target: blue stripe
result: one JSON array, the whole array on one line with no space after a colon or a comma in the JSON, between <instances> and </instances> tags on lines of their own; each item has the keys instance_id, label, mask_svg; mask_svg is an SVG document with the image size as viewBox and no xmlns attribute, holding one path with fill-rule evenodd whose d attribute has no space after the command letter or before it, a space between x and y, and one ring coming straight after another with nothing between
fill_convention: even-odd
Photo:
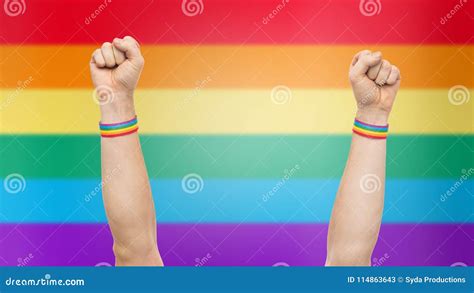
<instances>
[{"instance_id":1,"label":"blue stripe","mask_svg":"<svg viewBox=\"0 0 474 293\"><path fill-rule=\"evenodd\" d=\"M307 179L291 179L282 184L277 180L235 180L205 179L202 190L194 194L183 192L181 179L159 179L152 182L158 221L165 223L183 223L190 222L213 223L227 223L254 222L324 223L328 222L339 180ZM25 190L16 194L10 194L1 188L0 201L0 222L43 223L59 223L66 222L75 223L106 222L100 191L99 180L27 180ZM433 223L472 222L473 198L469 192L474 186L474 180L468 180L457 184L455 180L406 180L392 179L387 182L385 203L384 222L401 223ZM274 189L274 194L268 193Z\"/></svg>"}]
</instances>

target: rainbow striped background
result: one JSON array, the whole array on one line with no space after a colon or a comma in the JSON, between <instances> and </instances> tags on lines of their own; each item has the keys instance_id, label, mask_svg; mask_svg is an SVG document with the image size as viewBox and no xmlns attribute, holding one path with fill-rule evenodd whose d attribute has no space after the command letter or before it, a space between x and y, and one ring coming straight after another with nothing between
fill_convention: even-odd
<instances>
[{"instance_id":1,"label":"rainbow striped background","mask_svg":"<svg viewBox=\"0 0 474 293\"><path fill-rule=\"evenodd\" d=\"M473 4L467 1L397 0L287 0L170 1L148 0L68 0L5 0L0 18L0 61L1 87L0 110L0 176L3 182L0 197L0 265L83 265L88 266L113 264L112 243L100 193L100 141L97 128L100 113L93 101L88 62L94 47L117 36L133 35L141 42L146 64L136 95L142 142L156 204L160 250L167 265L324 265L327 227L334 198L349 148L355 105L346 75L352 55L364 48L379 50L402 70L403 82L391 119L391 132L388 143L386 200L380 237L373 256L373 265L474 265L473 180L473 67ZM282 180L290 172L290 180Z\"/></svg>"}]
</instances>

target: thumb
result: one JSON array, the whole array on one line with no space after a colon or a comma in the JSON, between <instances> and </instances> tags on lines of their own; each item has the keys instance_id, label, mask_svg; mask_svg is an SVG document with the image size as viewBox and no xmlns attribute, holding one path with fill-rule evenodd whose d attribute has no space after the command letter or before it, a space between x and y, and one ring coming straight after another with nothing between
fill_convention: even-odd
<instances>
[{"instance_id":1,"label":"thumb","mask_svg":"<svg viewBox=\"0 0 474 293\"><path fill-rule=\"evenodd\" d=\"M140 66L142 66L144 62L143 56L141 54L138 42L133 38L129 36L127 36L122 39L118 38L113 39L113 44L115 48L125 53L126 58L131 62Z\"/></svg>"},{"instance_id":2,"label":"thumb","mask_svg":"<svg viewBox=\"0 0 474 293\"><path fill-rule=\"evenodd\" d=\"M365 77L366 74L370 67L372 67L376 65L382 61L382 54L379 52L371 53L368 51L364 51L357 55L354 59L354 64L352 68L351 69L351 79L359 79Z\"/></svg>"}]
</instances>

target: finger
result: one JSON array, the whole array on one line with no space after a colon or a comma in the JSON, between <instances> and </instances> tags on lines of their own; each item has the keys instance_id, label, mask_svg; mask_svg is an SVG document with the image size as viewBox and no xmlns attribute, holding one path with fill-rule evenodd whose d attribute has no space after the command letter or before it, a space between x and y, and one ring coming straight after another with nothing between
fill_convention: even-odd
<instances>
[{"instance_id":1,"label":"finger","mask_svg":"<svg viewBox=\"0 0 474 293\"><path fill-rule=\"evenodd\" d=\"M98 68L102 68L105 67L105 61L103 57L100 49L96 49L92 55L91 62L92 63L94 63Z\"/></svg>"},{"instance_id":2,"label":"finger","mask_svg":"<svg viewBox=\"0 0 474 293\"><path fill-rule=\"evenodd\" d=\"M380 70L375 80L375 83L382 86L382 85L386 84L390 74L392 66L387 60L383 60L382 63Z\"/></svg>"},{"instance_id":3,"label":"finger","mask_svg":"<svg viewBox=\"0 0 474 293\"><path fill-rule=\"evenodd\" d=\"M372 80L375 80L377 77L380 71L382 65L382 61L374 66L370 67L367 73L367 77Z\"/></svg>"},{"instance_id":4,"label":"finger","mask_svg":"<svg viewBox=\"0 0 474 293\"><path fill-rule=\"evenodd\" d=\"M400 72L398 68L394 65L392 65L392 66L389 77L388 76L387 83L388 85L392 85L396 83L399 79L400 81Z\"/></svg>"},{"instance_id":5,"label":"finger","mask_svg":"<svg viewBox=\"0 0 474 293\"><path fill-rule=\"evenodd\" d=\"M125 53L121 51L118 49L113 45L112 47L115 60L115 63L118 65L122 64L126 59Z\"/></svg>"},{"instance_id":6,"label":"finger","mask_svg":"<svg viewBox=\"0 0 474 293\"><path fill-rule=\"evenodd\" d=\"M140 51L138 42L130 36L127 36L122 39L116 38L113 42L114 46L121 51L124 52L127 58L128 59L133 62L143 63L143 58Z\"/></svg>"},{"instance_id":7,"label":"finger","mask_svg":"<svg viewBox=\"0 0 474 293\"><path fill-rule=\"evenodd\" d=\"M370 67L374 66L381 62L381 55L380 51L375 53L367 54L360 55L358 59L356 64L354 66L351 71L351 78L358 78L365 77L366 74Z\"/></svg>"},{"instance_id":8,"label":"finger","mask_svg":"<svg viewBox=\"0 0 474 293\"><path fill-rule=\"evenodd\" d=\"M351 64L351 66L354 66L357 62L360 57L360 56L364 55L368 55L372 53L371 52L370 50L365 50L358 52L353 58Z\"/></svg>"},{"instance_id":9,"label":"finger","mask_svg":"<svg viewBox=\"0 0 474 293\"><path fill-rule=\"evenodd\" d=\"M115 59L113 52L112 45L110 42L106 42L102 44L101 51L106 64L106 67L111 68L115 67L116 66Z\"/></svg>"}]
</instances>

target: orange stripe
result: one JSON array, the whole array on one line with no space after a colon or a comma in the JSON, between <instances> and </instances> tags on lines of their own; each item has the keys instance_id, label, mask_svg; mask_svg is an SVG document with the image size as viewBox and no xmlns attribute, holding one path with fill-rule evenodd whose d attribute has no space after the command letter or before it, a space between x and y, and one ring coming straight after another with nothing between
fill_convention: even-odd
<instances>
[{"instance_id":1,"label":"orange stripe","mask_svg":"<svg viewBox=\"0 0 474 293\"><path fill-rule=\"evenodd\" d=\"M380 136L378 135L374 135L359 131L354 128L352 132L362 136L370 138L379 139L386 139L387 137L387 135Z\"/></svg>"},{"instance_id":2,"label":"orange stripe","mask_svg":"<svg viewBox=\"0 0 474 293\"><path fill-rule=\"evenodd\" d=\"M229 88L271 87L281 84L291 87L310 88L328 87L337 88L348 88L347 75L348 66L354 54L367 46L200 46L142 46L146 64L140 83L141 88L197 88L206 87ZM31 76L34 80L28 85L33 88L74 87L91 87L89 72L89 58L95 47L83 45L79 46L0 46L2 86L16 88L19 82L27 79ZM404 87L449 87L459 84L469 87L474 87L473 70L470 60L474 60L474 46L379 46L371 48L381 50L386 58L401 68Z\"/></svg>"},{"instance_id":3,"label":"orange stripe","mask_svg":"<svg viewBox=\"0 0 474 293\"><path fill-rule=\"evenodd\" d=\"M139 128L137 127L129 131L118 133L113 134L109 134L101 133L102 138L103 137L107 137L110 138L115 137L124 136L135 132L138 131Z\"/></svg>"}]
</instances>

